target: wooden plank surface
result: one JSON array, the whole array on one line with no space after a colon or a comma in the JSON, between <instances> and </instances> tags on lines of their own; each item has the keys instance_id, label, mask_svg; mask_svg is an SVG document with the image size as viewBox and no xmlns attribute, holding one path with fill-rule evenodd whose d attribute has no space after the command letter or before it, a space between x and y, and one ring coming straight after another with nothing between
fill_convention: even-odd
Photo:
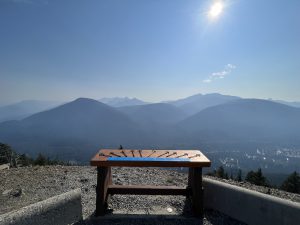
<instances>
[{"instance_id":1,"label":"wooden plank surface","mask_svg":"<svg viewBox=\"0 0 300 225\"><path fill-rule=\"evenodd\" d=\"M156 186L148 185L144 186L138 185L109 185L108 188L108 193L111 194L120 194L141 195L183 195L185 196L189 194L189 189L185 188L186 187L168 186Z\"/></svg>"},{"instance_id":2,"label":"wooden plank surface","mask_svg":"<svg viewBox=\"0 0 300 225\"><path fill-rule=\"evenodd\" d=\"M203 215L203 197L202 178L202 168L189 168L189 187L191 190L192 210L193 208L194 215L198 217L202 217Z\"/></svg>"},{"instance_id":3,"label":"wooden plank surface","mask_svg":"<svg viewBox=\"0 0 300 225\"><path fill-rule=\"evenodd\" d=\"M91 163L92 166L113 166L136 167L209 167L211 164L210 160L199 150L157 150L115 149L102 149L92 158Z\"/></svg>"},{"instance_id":4,"label":"wooden plank surface","mask_svg":"<svg viewBox=\"0 0 300 225\"><path fill-rule=\"evenodd\" d=\"M96 216L101 216L105 215L107 209L108 203L107 205L107 201L108 193L107 195L108 187L108 186L110 182L110 176L111 176L109 167L97 167L97 177L96 196Z\"/></svg>"}]
</instances>

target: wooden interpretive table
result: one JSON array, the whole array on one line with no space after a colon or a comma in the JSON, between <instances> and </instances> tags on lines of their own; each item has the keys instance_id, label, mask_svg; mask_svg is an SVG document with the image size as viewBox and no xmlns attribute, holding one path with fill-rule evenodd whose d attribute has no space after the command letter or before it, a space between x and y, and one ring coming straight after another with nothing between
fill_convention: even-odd
<instances>
[{"instance_id":1,"label":"wooden interpretive table","mask_svg":"<svg viewBox=\"0 0 300 225\"><path fill-rule=\"evenodd\" d=\"M193 211L195 216L199 217L203 216L203 198L202 175L202 167L210 167L211 163L209 159L204 154L198 150L141 150L119 149L102 149L91 159L91 165L97 167L96 207L96 216L104 216L108 206L107 201L109 194L124 194L147 195L185 195L191 199ZM189 167L189 173L188 186L185 188L173 186L161 186L121 185L112 185L111 166L124 167Z\"/></svg>"}]
</instances>

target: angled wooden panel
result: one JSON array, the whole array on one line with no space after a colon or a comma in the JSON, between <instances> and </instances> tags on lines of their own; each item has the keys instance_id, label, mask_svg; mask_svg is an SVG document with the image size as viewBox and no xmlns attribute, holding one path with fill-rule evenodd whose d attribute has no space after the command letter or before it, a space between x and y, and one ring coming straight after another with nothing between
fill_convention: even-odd
<instances>
[{"instance_id":1,"label":"angled wooden panel","mask_svg":"<svg viewBox=\"0 0 300 225\"><path fill-rule=\"evenodd\" d=\"M115 149L102 149L92 158L91 163L92 166L106 166L104 167L112 166L135 167L209 167L211 164L210 160L199 150L143 150L121 149L123 150Z\"/></svg>"}]
</instances>

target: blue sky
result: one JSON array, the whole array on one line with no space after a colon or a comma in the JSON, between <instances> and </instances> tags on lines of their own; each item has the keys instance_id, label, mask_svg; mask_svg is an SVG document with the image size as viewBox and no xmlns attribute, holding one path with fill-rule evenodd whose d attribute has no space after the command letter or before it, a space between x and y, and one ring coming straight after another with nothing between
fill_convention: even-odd
<instances>
[{"instance_id":1,"label":"blue sky","mask_svg":"<svg viewBox=\"0 0 300 225\"><path fill-rule=\"evenodd\" d=\"M79 97L99 98L103 97L122 96L136 97L149 101L176 99L198 93L207 93L216 92L244 97L267 98L300 101L300 0L223 0L223 12L216 18L212 19L207 14L214 1L188 0L88 0L0 0L0 103L8 103L26 99L69 100Z\"/></svg>"}]
</instances>

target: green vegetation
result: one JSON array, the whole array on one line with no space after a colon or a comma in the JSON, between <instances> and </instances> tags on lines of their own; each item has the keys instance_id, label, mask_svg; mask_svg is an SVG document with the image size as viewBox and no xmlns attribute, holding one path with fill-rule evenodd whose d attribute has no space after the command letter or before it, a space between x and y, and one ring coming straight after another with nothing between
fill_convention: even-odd
<instances>
[{"instance_id":1,"label":"green vegetation","mask_svg":"<svg viewBox=\"0 0 300 225\"><path fill-rule=\"evenodd\" d=\"M236 179L236 181L241 182L242 180L242 170L240 169L239 168L238 173Z\"/></svg>"},{"instance_id":2,"label":"green vegetation","mask_svg":"<svg viewBox=\"0 0 300 225\"><path fill-rule=\"evenodd\" d=\"M267 179L263 174L261 168L260 168L256 171L252 171L248 172L245 178L245 181L255 185L280 189L288 192L300 194L300 175L296 171L289 175L280 187L273 186L270 185ZM207 173L207 175L216 177L224 179L229 179L228 175L223 166L219 166L217 170L213 170L213 172L211 172ZM242 171L243 170L239 169L235 178L233 178L233 174L231 172L230 177L230 179L238 182L242 182L243 181L242 176Z\"/></svg>"},{"instance_id":3,"label":"green vegetation","mask_svg":"<svg viewBox=\"0 0 300 225\"><path fill-rule=\"evenodd\" d=\"M283 183L281 187L282 190L289 192L296 193L300 194L300 178L299 174L295 171L290 175L288 177Z\"/></svg>"},{"instance_id":4,"label":"green vegetation","mask_svg":"<svg viewBox=\"0 0 300 225\"><path fill-rule=\"evenodd\" d=\"M0 143L0 165L3 164L9 164L11 168L12 167L18 167L34 165L38 165L42 166L49 165L70 165L70 163L62 161L55 159L53 160L40 153L39 152L38 156L34 159L25 154L19 154L14 151L9 145L2 143Z\"/></svg>"},{"instance_id":5,"label":"green vegetation","mask_svg":"<svg viewBox=\"0 0 300 225\"><path fill-rule=\"evenodd\" d=\"M51 159L43 154L39 153L37 157L34 159L30 157L26 154L19 154L14 151L8 144L0 143L0 164L8 164L12 167L33 166L40 165L38 166L55 165L71 165L70 163L58 160L59 159ZM287 177L285 181L282 184L280 188L285 191L300 194L300 178L299 174L295 171ZM250 183L261 186L270 187L269 183L267 179L263 174L261 168L256 171L251 171L246 174L245 181ZM227 173L222 165L218 169L213 171L214 172L207 173L207 175L217 177L223 179L229 179L228 173ZM242 176L242 171L243 170L239 169L235 178L233 178L233 174L230 172L230 179L233 180L233 179L239 182L243 181ZM172 183L174 179L168 178L167 182ZM120 149L124 148L120 144Z\"/></svg>"},{"instance_id":6,"label":"green vegetation","mask_svg":"<svg viewBox=\"0 0 300 225\"><path fill-rule=\"evenodd\" d=\"M213 171L214 172L208 173L207 174L207 175L217 177L223 179L229 179L228 173L226 172L225 171L223 167L224 166L220 166L218 169Z\"/></svg>"},{"instance_id":7,"label":"green vegetation","mask_svg":"<svg viewBox=\"0 0 300 225\"><path fill-rule=\"evenodd\" d=\"M225 178L225 171L223 167L224 166L220 166L217 170L216 173L216 177L221 178Z\"/></svg>"},{"instance_id":8,"label":"green vegetation","mask_svg":"<svg viewBox=\"0 0 300 225\"><path fill-rule=\"evenodd\" d=\"M29 166L33 164L34 162L34 160L27 155L26 154L23 154L19 155L18 165L25 166Z\"/></svg>"},{"instance_id":9,"label":"green vegetation","mask_svg":"<svg viewBox=\"0 0 300 225\"><path fill-rule=\"evenodd\" d=\"M15 167L17 164L18 155L14 152L10 146L2 143L0 143L0 164L9 164L11 168L12 167Z\"/></svg>"},{"instance_id":10,"label":"green vegetation","mask_svg":"<svg viewBox=\"0 0 300 225\"><path fill-rule=\"evenodd\" d=\"M266 178L266 177L263 176L261 168L259 168L256 172L254 171L250 171L246 176L245 181L246 181L253 184L261 186L267 186L268 188L269 184Z\"/></svg>"},{"instance_id":11,"label":"green vegetation","mask_svg":"<svg viewBox=\"0 0 300 225\"><path fill-rule=\"evenodd\" d=\"M250 171L246 176L245 181L256 185L269 187L269 184L266 178L267 177L264 177L260 168L255 172L256 171ZM218 169L213 171L214 172L207 173L207 175L217 177L223 179L227 179L228 181L229 177L228 174L225 170L223 166L220 166ZM232 180L239 181L237 182L242 182L243 181L242 176L242 171L243 170L239 169L235 178L234 179L232 174L231 172L230 179Z\"/></svg>"},{"instance_id":12,"label":"green vegetation","mask_svg":"<svg viewBox=\"0 0 300 225\"><path fill-rule=\"evenodd\" d=\"M39 153L35 160L33 161L33 165L38 165L42 166L49 165L71 165L70 163L58 160L59 159L55 159L53 160L40 153Z\"/></svg>"}]
</instances>

